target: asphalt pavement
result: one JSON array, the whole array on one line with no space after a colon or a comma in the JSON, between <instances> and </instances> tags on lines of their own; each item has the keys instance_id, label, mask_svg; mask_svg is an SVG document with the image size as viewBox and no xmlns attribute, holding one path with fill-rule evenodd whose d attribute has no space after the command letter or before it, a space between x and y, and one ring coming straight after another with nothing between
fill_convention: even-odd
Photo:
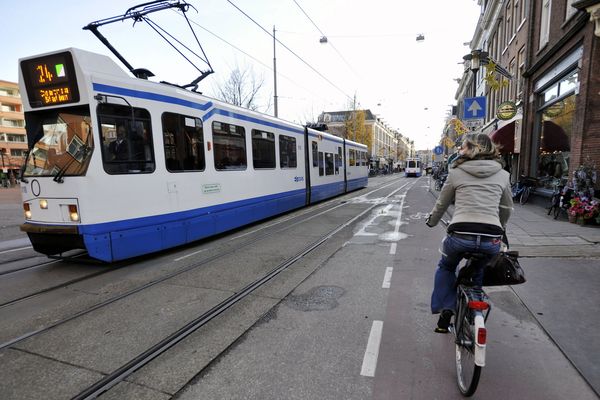
<instances>
[{"instance_id":1,"label":"asphalt pavement","mask_svg":"<svg viewBox=\"0 0 600 400\"><path fill-rule=\"evenodd\" d=\"M596 357L600 352L600 315L596 312L600 299L600 293L597 289L600 285L600 226L581 226L567 222L565 215L557 220L547 214L544 199L525 205L516 204L507 228L512 250L518 250L521 256L521 263L529 281L525 284L511 288L545 332L596 393L600 393L600 366ZM23 220L20 191L18 187L8 189L0 188L0 257L8 250L30 246L27 236L18 229ZM430 192L435 198L439 193L433 189L432 180L430 180Z\"/></svg>"}]
</instances>

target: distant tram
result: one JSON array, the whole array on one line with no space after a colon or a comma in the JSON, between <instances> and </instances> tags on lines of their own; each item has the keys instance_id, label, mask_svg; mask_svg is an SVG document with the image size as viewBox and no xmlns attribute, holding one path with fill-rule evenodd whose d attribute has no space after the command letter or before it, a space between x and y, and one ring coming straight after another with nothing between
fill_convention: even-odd
<instances>
[{"instance_id":1,"label":"distant tram","mask_svg":"<svg viewBox=\"0 0 600 400\"><path fill-rule=\"evenodd\" d=\"M418 158L410 158L406 160L405 175L407 177L420 177L422 174L422 164L420 159Z\"/></svg>"}]
</instances>

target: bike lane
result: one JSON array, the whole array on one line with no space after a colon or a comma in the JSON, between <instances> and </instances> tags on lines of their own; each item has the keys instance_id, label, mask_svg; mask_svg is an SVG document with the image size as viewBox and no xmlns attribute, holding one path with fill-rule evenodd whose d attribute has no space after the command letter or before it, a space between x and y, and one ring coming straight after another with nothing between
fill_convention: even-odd
<instances>
[{"instance_id":1,"label":"bike lane","mask_svg":"<svg viewBox=\"0 0 600 400\"><path fill-rule=\"evenodd\" d=\"M422 216L429 212L435 199L429 194L426 185L416 185L407 195L404 213L407 217L401 231L409 236L400 243L394 261L394 272L391 280L378 361L374 380L373 399L463 399L457 388L454 357L455 349L452 336L432 332L438 317L431 315L429 307L435 267L439 257L438 247L445 234L442 226L431 229L426 227ZM488 342L486 362L475 398L496 399L598 399L596 395L538 322L530 310L536 306L527 307L515 293L510 287L487 288L493 308L488 321ZM543 282L528 276L531 281L519 287L526 293L543 292ZM524 260L524 269L528 270L528 260ZM528 286L537 288L529 290Z\"/></svg>"}]
</instances>

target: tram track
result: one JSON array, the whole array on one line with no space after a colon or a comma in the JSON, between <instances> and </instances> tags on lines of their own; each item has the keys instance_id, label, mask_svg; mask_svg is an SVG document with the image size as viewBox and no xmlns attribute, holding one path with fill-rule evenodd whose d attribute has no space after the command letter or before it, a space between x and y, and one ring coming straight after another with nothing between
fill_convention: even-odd
<instances>
[{"instance_id":1,"label":"tram track","mask_svg":"<svg viewBox=\"0 0 600 400\"><path fill-rule=\"evenodd\" d=\"M253 234L259 233L250 239L236 244L231 244L234 240L242 238L247 234L237 236L229 241L227 246L221 252L185 266L153 280L105 300L85 309L55 321L47 326L24 333L0 344L0 350L10 347L24 340L48 331L121 300L180 275L230 255L233 245L237 251L269 237L278 235L287 230L325 214L347 204L345 200L346 196L342 197L327 201L318 207L309 209L304 213L283 218L275 223L267 225L263 228L252 231ZM32 294L15 299L0 305L0 309L4 309L29 299L40 296L65 287L97 277L133 264L135 260L118 267L103 271L54 286ZM361 193L365 189L353 193L360 195L354 197L364 197L395 184L399 181L394 179L391 183L386 183L365 193ZM274 226L299 218L299 220L276 230L270 229ZM379 202L370 206L368 210L373 209ZM322 207L326 209L321 211Z\"/></svg>"},{"instance_id":2,"label":"tram track","mask_svg":"<svg viewBox=\"0 0 600 400\"><path fill-rule=\"evenodd\" d=\"M268 282L325 243L340 231L354 223L383 202L379 201L371 205L357 215L337 226L326 234L311 243L296 254L277 265L266 274L254 281L205 312L201 314L181 328L146 350L72 398L74 400L95 399L162 354L166 352L201 327L205 325L252 294ZM386 196L385 200L406 187L408 182Z\"/></svg>"}]
</instances>

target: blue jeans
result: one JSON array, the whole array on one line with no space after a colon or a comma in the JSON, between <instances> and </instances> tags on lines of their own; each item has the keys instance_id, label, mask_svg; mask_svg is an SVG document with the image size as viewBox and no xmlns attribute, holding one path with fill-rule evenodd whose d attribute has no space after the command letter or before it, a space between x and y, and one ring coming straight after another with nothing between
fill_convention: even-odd
<instances>
[{"instance_id":1,"label":"blue jeans","mask_svg":"<svg viewBox=\"0 0 600 400\"><path fill-rule=\"evenodd\" d=\"M474 237L472 240L450 235L446 237L442 243L442 255L435 273L434 283L434 287L431 300L431 309L434 314L447 310L455 311L456 303L456 270L458 265L466 252L478 252L489 256L478 261L474 261L473 266L477 272L474 274L474 281L477 286L481 286L483 278L483 267L492 257L492 256L500 251L501 240L488 238L483 236L479 236L480 240Z\"/></svg>"}]
</instances>

